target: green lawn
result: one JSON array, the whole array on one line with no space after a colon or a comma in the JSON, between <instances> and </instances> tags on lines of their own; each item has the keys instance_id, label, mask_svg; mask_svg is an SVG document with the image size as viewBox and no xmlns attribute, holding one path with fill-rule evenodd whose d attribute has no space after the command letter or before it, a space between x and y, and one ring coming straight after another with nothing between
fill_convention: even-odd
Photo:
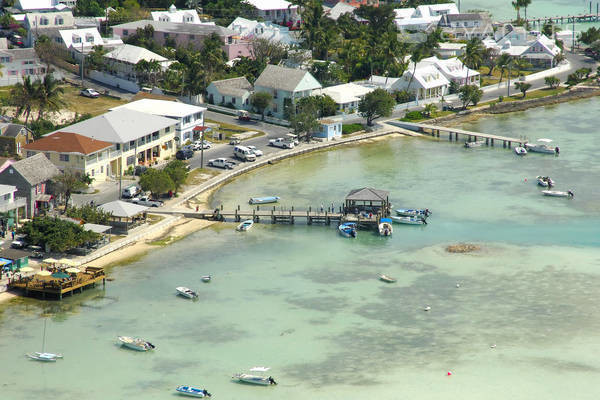
<instances>
[{"instance_id":1,"label":"green lawn","mask_svg":"<svg viewBox=\"0 0 600 400\"><path fill-rule=\"evenodd\" d=\"M127 103L127 101L122 100L118 100L114 98L102 95L95 99L84 97L79 94L81 89L70 85L64 85L64 99L67 104L66 108L81 115L86 114L92 114L92 116L96 116L105 113L111 108Z\"/></svg>"},{"instance_id":2,"label":"green lawn","mask_svg":"<svg viewBox=\"0 0 600 400\"><path fill-rule=\"evenodd\" d=\"M209 119L205 119L205 122L219 125L218 131L225 135L225 140L220 142L228 142L230 137L233 135L242 133L250 131L258 132L250 137L244 138L247 139L265 135L265 133L261 131L255 129L251 126L247 127L226 123L216 121ZM218 139L214 141L219 142Z\"/></svg>"},{"instance_id":3,"label":"green lawn","mask_svg":"<svg viewBox=\"0 0 600 400\"><path fill-rule=\"evenodd\" d=\"M501 68L495 68L491 76L488 76L489 71L488 67L483 66L477 70L480 74L481 82L481 87L486 86L498 84L500 81ZM511 71L511 80L519 77L519 73L513 68ZM520 75L525 76L539 71L520 71ZM502 82L506 81L508 77L508 70L505 70L502 78Z\"/></svg>"},{"instance_id":4,"label":"green lawn","mask_svg":"<svg viewBox=\"0 0 600 400\"><path fill-rule=\"evenodd\" d=\"M546 88L534 91L528 92L524 99L522 95L519 91L510 89L513 94L509 97L504 97L502 102L510 102L515 101L528 100L540 98L557 95L566 91L568 89L564 87L559 87L554 89ZM489 104L493 102L498 102L496 100L478 104L478 106Z\"/></svg>"}]
</instances>

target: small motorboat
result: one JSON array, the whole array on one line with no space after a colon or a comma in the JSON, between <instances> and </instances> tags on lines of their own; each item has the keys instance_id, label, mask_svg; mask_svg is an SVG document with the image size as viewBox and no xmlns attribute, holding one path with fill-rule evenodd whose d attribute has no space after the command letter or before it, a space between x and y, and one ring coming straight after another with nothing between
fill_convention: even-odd
<instances>
[{"instance_id":1,"label":"small motorboat","mask_svg":"<svg viewBox=\"0 0 600 400\"><path fill-rule=\"evenodd\" d=\"M58 358L59 359L61 359L64 357L60 354L49 353L33 352L35 353L30 353L26 354L29 358L34 360L48 362L56 362Z\"/></svg>"},{"instance_id":2,"label":"small motorboat","mask_svg":"<svg viewBox=\"0 0 600 400\"><path fill-rule=\"evenodd\" d=\"M251 220L246 220L241 222L237 227L236 230L239 231L247 231L252 228L253 224L254 224L253 220L249 219Z\"/></svg>"},{"instance_id":3,"label":"small motorboat","mask_svg":"<svg viewBox=\"0 0 600 400\"><path fill-rule=\"evenodd\" d=\"M387 283L395 283L396 281L396 279L391 277L384 274L381 274L379 277L380 280Z\"/></svg>"},{"instance_id":4,"label":"small motorboat","mask_svg":"<svg viewBox=\"0 0 600 400\"><path fill-rule=\"evenodd\" d=\"M470 148L481 147L484 143L485 145L485 141L481 140L479 141L465 142L464 147L466 148Z\"/></svg>"},{"instance_id":5,"label":"small motorboat","mask_svg":"<svg viewBox=\"0 0 600 400\"><path fill-rule=\"evenodd\" d=\"M541 138L543 139L538 139L537 143L525 143L525 147L528 151L549 154L559 154L560 150L559 147L552 147L549 143L553 142L551 139Z\"/></svg>"},{"instance_id":6,"label":"small motorboat","mask_svg":"<svg viewBox=\"0 0 600 400\"><path fill-rule=\"evenodd\" d=\"M275 203L279 201L280 197L276 196L269 196L265 197L256 197L250 198L249 203L250 204L252 205L257 204L262 204Z\"/></svg>"},{"instance_id":7,"label":"small motorboat","mask_svg":"<svg viewBox=\"0 0 600 400\"><path fill-rule=\"evenodd\" d=\"M268 377L257 375L248 374L242 373L238 373L240 374L235 374L232 378L237 380L241 382L258 385L268 386L269 385L277 385L276 381L270 376Z\"/></svg>"},{"instance_id":8,"label":"small motorboat","mask_svg":"<svg viewBox=\"0 0 600 400\"><path fill-rule=\"evenodd\" d=\"M554 182L551 178L546 176L547 177L542 176L538 176L536 177L538 185L544 187L552 187L554 186Z\"/></svg>"},{"instance_id":9,"label":"small motorboat","mask_svg":"<svg viewBox=\"0 0 600 400\"><path fill-rule=\"evenodd\" d=\"M418 216L392 216L391 218L394 222L398 223L414 225L426 225L427 223L425 218Z\"/></svg>"},{"instance_id":10,"label":"small motorboat","mask_svg":"<svg viewBox=\"0 0 600 400\"><path fill-rule=\"evenodd\" d=\"M198 297L198 294L192 290L186 287L177 287L176 290L178 295L180 295L187 298L193 299Z\"/></svg>"},{"instance_id":11,"label":"small motorboat","mask_svg":"<svg viewBox=\"0 0 600 400\"><path fill-rule=\"evenodd\" d=\"M211 280L211 275L205 275L207 276L202 276L201 279L203 282L210 282Z\"/></svg>"},{"instance_id":12,"label":"small motorboat","mask_svg":"<svg viewBox=\"0 0 600 400\"><path fill-rule=\"evenodd\" d=\"M379 232L380 236L390 236L393 234L392 219L388 218L381 218L378 227Z\"/></svg>"},{"instance_id":13,"label":"small motorboat","mask_svg":"<svg viewBox=\"0 0 600 400\"><path fill-rule=\"evenodd\" d=\"M119 336L118 339L121 344L125 347L135 350L140 351L146 351L151 350L157 348L153 344L143 339L124 336Z\"/></svg>"},{"instance_id":14,"label":"small motorboat","mask_svg":"<svg viewBox=\"0 0 600 400\"><path fill-rule=\"evenodd\" d=\"M522 156L527 154L527 152L526 148L521 146L518 146L514 148L515 153L518 155Z\"/></svg>"},{"instance_id":15,"label":"small motorboat","mask_svg":"<svg viewBox=\"0 0 600 400\"><path fill-rule=\"evenodd\" d=\"M397 209L395 210L398 216L419 216L427 218L430 214L431 216L431 211L428 209Z\"/></svg>"},{"instance_id":16,"label":"small motorboat","mask_svg":"<svg viewBox=\"0 0 600 400\"><path fill-rule=\"evenodd\" d=\"M574 194L572 190L566 191L559 191L547 190L543 190L542 193L544 196L557 197L564 197L573 198Z\"/></svg>"},{"instance_id":17,"label":"small motorboat","mask_svg":"<svg viewBox=\"0 0 600 400\"><path fill-rule=\"evenodd\" d=\"M204 397L211 397L211 393L210 393L205 389L200 389L195 387L182 385L177 387L176 390L179 394L188 396L193 397L203 398Z\"/></svg>"},{"instance_id":18,"label":"small motorboat","mask_svg":"<svg viewBox=\"0 0 600 400\"><path fill-rule=\"evenodd\" d=\"M352 238L356 238L357 236L357 224L353 222L348 222L346 223L342 223L338 228L340 234L345 237Z\"/></svg>"}]
</instances>

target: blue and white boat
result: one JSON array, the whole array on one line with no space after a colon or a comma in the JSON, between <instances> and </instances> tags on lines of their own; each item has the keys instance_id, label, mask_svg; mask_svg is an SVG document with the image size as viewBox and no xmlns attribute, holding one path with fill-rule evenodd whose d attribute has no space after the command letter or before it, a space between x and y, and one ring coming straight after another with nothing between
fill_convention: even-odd
<instances>
[{"instance_id":1,"label":"blue and white boat","mask_svg":"<svg viewBox=\"0 0 600 400\"><path fill-rule=\"evenodd\" d=\"M262 204L275 203L279 201L280 197L276 196L269 196L265 197L256 197L250 198L249 203L250 204Z\"/></svg>"},{"instance_id":2,"label":"blue and white boat","mask_svg":"<svg viewBox=\"0 0 600 400\"><path fill-rule=\"evenodd\" d=\"M254 224L253 220L249 219L249 220L242 221L237 227L236 230L239 231L248 231L253 225Z\"/></svg>"},{"instance_id":3,"label":"blue and white boat","mask_svg":"<svg viewBox=\"0 0 600 400\"><path fill-rule=\"evenodd\" d=\"M395 222L404 224L417 225L426 225L427 223L424 217L418 216L392 216L391 219Z\"/></svg>"},{"instance_id":4,"label":"blue and white boat","mask_svg":"<svg viewBox=\"0 0 600 400\"><path fill-rule=\"evenodd\" d=\"M357 224L353 222L349 222L345 223L342 223L338 228L340 234L345 237L352 238L356 238L357 234Z\"/></svg>"},{"instance_id":5,"label":"blue and white boat","mask_svg":"<svg viewBox=\"0 0 600 400\"><path fill-rule=\"evenodd\" d=\"M211 393L210 393L205 389L200 389L195 387L182 385L182 386L177 387L176 390L179 394L188 396L193 397L203 398L204 397L211 397Z\"/></svg>"},{"instance_id":6,"label":"blue and white boat","mask_svg":"<svg viewBox=\"0 0 600 400\"><path fill-rule=\"evenodd\" d=\"M427 218L430 214L431 216L431 211L428 209L397 209L395 210L398 216L419 216Z\"/></svg>"},{"instance_id":7,"label":"blue and white boat","mask_svg":"<svg viewBox=\"0 0 600 400\"><path fill-rule=\"evenodd\" d=\"M381 218L378 227L379 232L380 236L390 236L393 234L392 219L388 218Z\"/></svg>"}]
</instances>

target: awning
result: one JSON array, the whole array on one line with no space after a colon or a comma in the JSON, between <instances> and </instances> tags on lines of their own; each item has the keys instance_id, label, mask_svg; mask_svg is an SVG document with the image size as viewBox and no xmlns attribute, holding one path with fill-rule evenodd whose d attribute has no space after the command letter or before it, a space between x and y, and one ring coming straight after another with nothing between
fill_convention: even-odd
<instances>
[{"instance_id":1,"label":"awning","mask_svg":"<svg viewBox=\"0 0 600 400\"><path fill-rule=\"evenodd\" d=\"M48 194L40 194L36 195L35 201L45 202L49 202L52 198L52 196Z\"/></svg>"},{"instance_id":2,"label":"awning","mask_svg":"<svg viewBox=\"0 0 600 400\"><path fill-rule=\"evenodd\" d=\"M194 133L195 132L210 131L211 129L210 127L204 126L199 126L199 125L193 128Z\"/></svg>"},{"instance_id":3,"label":"awning","mask_svg":"<svg viewBox=\"0 0 600 400\"><path fill-rule=\"evenodd\" d=\"M53 258L47 258L42 261L42 262L50 264L58 263L58 260L57 260Z\"/></svg>"},{"instance_id":4,"label":"awning","mask_svg":"<svg viewBox=\"0 0 600 400\"><path fill-rule=\"evenodd\" d=\"M82 226L85 230L94 232L99 234L104 233L108 231L112 228L111 226L95 224L87 223Z\"/></svg>"},{"instance_id":5,"label":"awning","mask_svg":"<svg viewBox=\"0 0 600 400\"><path fill-rule=\"evenodd\" d=\"M12 263L12 261L4 258L0 258L0 266L2 266Z\"/></svg>"}]
</instances>

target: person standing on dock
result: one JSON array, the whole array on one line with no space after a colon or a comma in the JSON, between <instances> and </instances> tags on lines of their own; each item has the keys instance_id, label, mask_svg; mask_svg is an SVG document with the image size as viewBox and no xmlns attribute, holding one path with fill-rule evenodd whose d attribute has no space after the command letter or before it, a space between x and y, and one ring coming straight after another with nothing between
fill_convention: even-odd
<instances>
[{"instance_id":1,"label":"person standing on dock","mask_svg":"<svg viewBox=\"0 0 600 400\"><path fill-rule=\"evenodd\" d=\"M324 210L324 206L322 203L320 207L320 211L322 214Z\"/></svg>"}]
</instances>

